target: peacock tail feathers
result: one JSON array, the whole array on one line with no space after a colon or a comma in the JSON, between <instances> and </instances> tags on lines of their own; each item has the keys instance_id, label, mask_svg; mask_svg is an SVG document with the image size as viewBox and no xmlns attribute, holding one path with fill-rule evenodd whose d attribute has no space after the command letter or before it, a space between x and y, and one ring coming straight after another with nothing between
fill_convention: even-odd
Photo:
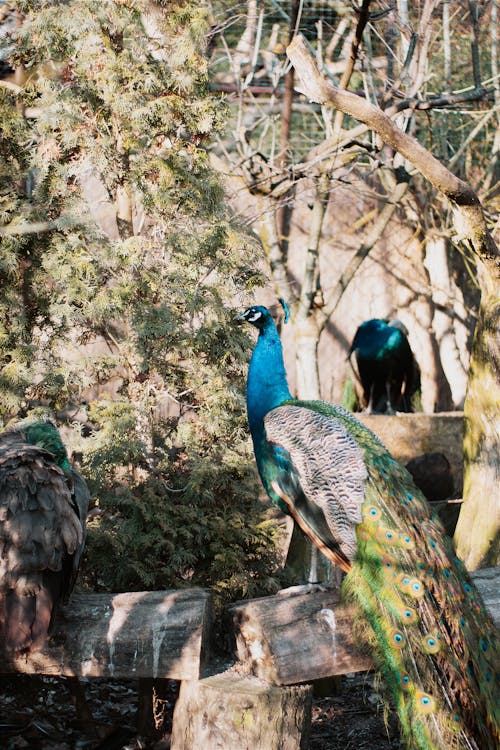
<instances>
[{"instance_id":1,"label":"peacock tail feathers","mask_svg":"<svg viewBox=\"0 0 500 750\"><path fill-rule=\"evenodd\" d=\"M476 748L480 750L497 747L500 722L498 696L498 643L496 629L464 567L457 558L438 518L430 514L426 500L416 488L408 474L378 442L371 442L364 454L369 476L362 511L363 521L357 528L358 547L355 563L344 584L345 591L359 603L371 627L369 640L384 681L397 707L403 729L411 747L427 750L434 747L455 749ZM359 435L365 430L355 427Z\"/></svg>"}]
</instances>

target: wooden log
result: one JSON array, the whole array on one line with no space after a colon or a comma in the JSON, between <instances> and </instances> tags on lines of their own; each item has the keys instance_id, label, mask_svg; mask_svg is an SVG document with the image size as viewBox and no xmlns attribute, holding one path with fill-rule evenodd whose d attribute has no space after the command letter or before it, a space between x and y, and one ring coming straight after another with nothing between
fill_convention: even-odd
<instances>
[{"instance_id":1,"label":"wooden log","mask_svg":"<svg viewBox=\"0 0 500 750\"><path fill-rule=\"evenodd\" d=\"M228 610L234 626L238 658L258 677L276 685L287 685L304 682L309 682L334 675L367 670L373 667L370 657L357 649L352 629L356 611L354 605L342 605L337 594L331 591L300 594L280 595L236 603ZM473 577L486 605L500 626L500 568L474 572Z\"/></svg>"},{"instance_id":2,"label":"wooden log","mask_svg":"<svg viewBox=\"0 0 500 750\"><path fill-rule=\"evenodd\" d=\"M182 683L174 714L170 750L306 750L309 743L312 697L312 688L308 685L281 688L267 684L254 677L244 676L230 671L197 681L187 681Z\"/></svg>"},{"instance_id":3,"label":"wooden log","mask_svg":"<svg viewBox=\"0 0 500 750\"><path fill-rule=\"evenodd\" d=\"M239 660L249 665L252 673L260 678L277 685L286 685L317 680L325 677L370 669L372 664L368 656L356 651L352 630L355 608L340 605L338 593L330 591L301 594L290 594L261 598L235 604L229 610L236 634L236 649Z\"/></svg>"},{"instance_id":4,"label":"wooden log","mask_svg":"<svg viewBox=\"0 0 500 750\"><path fill-rule=\"evenodd\" d=\"M84 677L137 678L156 677L180 680L197 679L207 660L206 648L212 619L210 592L198 589L110 594L74 594L69 605L62 609L53 634L45 648L39 653L2 660L1 671Z\"/></svg>"}]
</instances>

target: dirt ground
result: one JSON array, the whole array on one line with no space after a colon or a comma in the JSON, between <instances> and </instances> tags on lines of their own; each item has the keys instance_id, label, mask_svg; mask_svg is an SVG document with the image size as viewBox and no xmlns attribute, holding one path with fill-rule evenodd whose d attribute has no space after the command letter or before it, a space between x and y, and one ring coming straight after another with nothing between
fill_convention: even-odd
<instances>
[{"instance_id":1,"label":"dirt ground","mask_svg":"<svg viewBox=\"0 0 500 750\"><path fill-rule=\"evenodd\" d=\"M166 696L164 733L160 741L149 742L138 736L136 728L137 698L137 681L82 680L87 701L92 714L97 736L93 737L80 727L73 702L63 678L16 676L0 678L0 750L168 750L172 715L178 688L177 683L171 682ZM309 750L400 750L399 736L393 717L385 727L381 699L374 690L371 676L360 674L343 678L339 696L314 699ZM192 750L210 750L209 747Z\"/></svg>"}]
</instances>

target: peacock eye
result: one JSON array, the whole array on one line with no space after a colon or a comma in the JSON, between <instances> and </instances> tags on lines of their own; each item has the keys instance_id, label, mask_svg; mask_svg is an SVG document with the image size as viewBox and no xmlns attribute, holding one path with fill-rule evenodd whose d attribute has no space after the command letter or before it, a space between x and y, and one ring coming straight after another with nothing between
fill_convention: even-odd
<instances>
[{"instance_id":1,"label":"peacock eye","mask_svg":"<svg viewBox=\"0 0 500 750\"><path fill-rule=\"evenodd\" d=\"M259 311L255 310L256 311L250 310L247 316L247 321L251 323L255 322L261 318L263 314Z\"/></svg>"}]
</instances>

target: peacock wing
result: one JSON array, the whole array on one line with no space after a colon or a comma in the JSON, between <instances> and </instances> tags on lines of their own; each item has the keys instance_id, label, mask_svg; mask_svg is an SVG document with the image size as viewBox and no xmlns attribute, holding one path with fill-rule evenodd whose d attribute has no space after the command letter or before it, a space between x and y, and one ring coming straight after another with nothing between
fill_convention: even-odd
<instances>
[{"instance_id":1,"label":"peacock wing","mask_svg":"<svg viewBox=\"0 0 500 750\"><path fill-rule=\"evenodd\" d=\"M367 474L362 452L355 440L339 420L311 409L290 404L280 406L268 412L264 420L267 439L287 455L293 475L304 496L305 502L301 506L299 492L292 497L295 507L319 538L329 546L338 546L343 556L349 561L353 561L356 551L356 527L362 520L361 506L364 500ZM292 483L289 472L285 472L283 479L279 479L282 491L290 497Z\"/></svg>"}]
</instances>

